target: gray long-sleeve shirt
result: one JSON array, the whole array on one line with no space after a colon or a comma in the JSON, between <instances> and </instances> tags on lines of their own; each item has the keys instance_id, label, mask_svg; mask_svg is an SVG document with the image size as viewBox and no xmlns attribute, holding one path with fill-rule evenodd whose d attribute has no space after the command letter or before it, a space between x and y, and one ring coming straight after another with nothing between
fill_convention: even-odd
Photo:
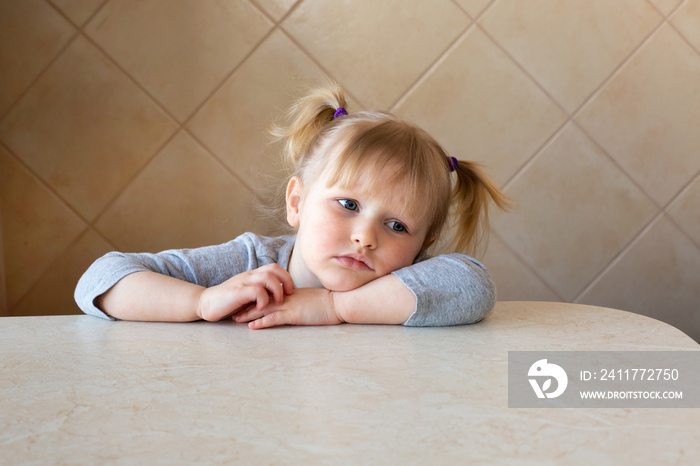
<instances>
[{"instance_id":1,"label":"gray long-sleeve shirt","mask_svg":"<svg viewBox=\"0 0 700 466\"><path fill-rule=\"evenodd\" d=\"M287 270L296 236L287 236L272 238L246 233L224 244L193 249L168 250L155 254L110 252L93 263L80 279L75 291L75 299L79 307L87 314L107 319L113 319L94 305L94 299L106 292L122 278L134 272L149 271L160 273L206 287L215 286L240 273L274 263ZM495 301L495 288L484 266L469 256L454 253L434 257L420 256L414 264L393 272L416 296L416 309L403 325L410 326L440 326L469 324L479 321L493 308Z\"/></svg>"}]
</instances>

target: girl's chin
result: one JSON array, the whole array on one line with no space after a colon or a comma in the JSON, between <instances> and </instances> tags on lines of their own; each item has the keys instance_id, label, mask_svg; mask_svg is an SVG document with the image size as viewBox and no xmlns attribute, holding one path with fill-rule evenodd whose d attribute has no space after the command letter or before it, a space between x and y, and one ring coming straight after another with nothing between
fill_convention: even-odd
<instances>
[{"instance_id":1,"label":"girl's chin","mask_svg":"<svg viewBox=\"0 0 700 466\"><path fill-rule=\"evenodd\" d=\"M320 280L324 288L330 291L341 292L351 291L360 287L368 283L374 279L365 279L334 277L330 277L325 280Z\"/></svg>"}]
</instances>

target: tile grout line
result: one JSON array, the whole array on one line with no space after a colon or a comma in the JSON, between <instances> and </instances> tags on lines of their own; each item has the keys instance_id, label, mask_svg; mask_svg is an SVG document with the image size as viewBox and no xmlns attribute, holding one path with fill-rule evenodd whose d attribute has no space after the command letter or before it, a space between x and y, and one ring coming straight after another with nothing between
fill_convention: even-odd
<instances>
[{"instance_id":1,"label":"tile grout line","mask_svg":"<svg viewBox=\"0 0 700 466\"><path fill-rule=\"evenodd\" d=\"M655 34L663 25L665 21L665 17L656 27L652 29L642 41L637 46L633 48L629 55L618 64L613 70L572 113L568 111L550 94L548 90L535 79L493 36L479 23L479 26L482 31L511 61L567 115L567 121L551 135L539 149L535 151L531 157L523 163L509 179L503 184L503 189L505 189L530 166L539 157L540 153L548 143L560 134L567 122L575 122L579 129L583 129L576 119L582 111L600 92L624 67ZM604 151L605 155L612 160L619 169L639 187L633 177L616 162L608 153ZM585 133L591 140L595 141L597 146L603 148L586 131ZM649 197L643 189L642 192Z\"/></svg>"},{"instance_id":2,"label":"tile grout line","mask_svg":"<svg viewBox=\"0 0 700 466\"><path fill-rule=\"evenodd\" d=\"M2 141L0 141L0 148L3 148L11 157L15 162L19 164L38 185L43 188L69 211L73 214L82 222L88 225L91 223L79 212L49 184L30 167L8 146Z\"/></svg>"},{"instance_id":3,"label":"tile grout line","mask_svg":"<svg viewBox=\"0 0 700 466\"><path fill-rule=\"evenodd\" d=\"M295 46L305 55L328 77L335 79L335 75L332 73L317 60L315 56L308 51L290 32L285 29L282 23L286 21L300 6L305 0L297 0L282 17L277 24L279 29L291 43ZM366 109L366 106L362 102L354 93L344 88L345 94L351 99L358 103L361 109Z\"/></svg>"},{"instance_id":4,"label":"tile grout line","mask_svg":"<svg viewBox=\"0 0 700 466\"><path fill-rule=\"evenodd\" d=\"M685 231L685 228L678 224L670 213L671 209L678 200L688 192L690 191L691 187L695 182L700 180L700 169L663 207L662 210L666 215L668 219L690 242L700 250L700 245L690 234Z\"/></svg>"},{"instance_id":5,"label":"tile grout line","mask_svg":"<svg viewBox=\"0 0 700 466\"><path fill-rule=\"evenodd\" d=\"M466 17L470 22L463 31L457 34L455 38L448 45L442 53L438 54L437 58L430 63L406 89L388 108L390 112L394 112L410 95L414 90L427 80L429 76L449 55L472 29L477 26L477 22L490 8L494 4L496 0L491 0L488 5L484 7L480 13L474 17L467 12L456 0L452 0L452 4L458 8Z\"/></svg>"},{"instance_id":6,"label":"tile grout line","mask_svg":"<svg viewBox=\"0 0 700 466\"><path fill-rule=\"evenodd\" d=\"M81 33L82 27L89 22L103 7L109 0L103 0L103 2L84 23L83 26L76 25L50 0L45 0L45 3L64 19L74 30L73 35L67 40L65 45L59 50L54 57L50 59L46 65L38 74L35 78L31 80L27 86L11 104L3 115L0 115L0 125L4 121L14 108L34 86L46 73L59 58L60 56L64 54Z\"/></svg>"},{"instance_id":7,"label":"tile grout line","mask_svg":"<svg viewBox=\"0 0 700 466\"><path fill-rule=\"evenodd\" d=\"M35 286L55 265L72 246L90 230L95 232L113 248L114 244L93 227L87 219L81 214L50 185L44 181L41 177L9 148L4 142L0 141L0 145L9 155L27 174L41 188L42 188L69 212L76 216L78 222L82 224L82 229L55 258L47 263L46 268L32 283L24 294L20 297L15 305L11 307L7 295L7 290L6 285L7 277L6 275L2 285L5 289L6 310L7 315L11 315L12 310L16 308L25 298ZM0 253L2 257L2 262L0 265L4 274L6 270L4 262L4 244L0 242L3 249Z\"/></svg>"},{"instance_id":8,"label":"tile grout line","mask_svg":"<svg viewBox=\"0 0 700 466\"><path fill-rule=\"evenodd\" d=\"M114 196L108 201L88 225L96 231L99 231L95 226L98 221L105 213L134 181L157 156L174 138L182 129L182 124L129 73L109 54L87 34L82 28L79 33L86 41L100 52L101 56L114 66L127 81L133 84L146 98L150 103L163 112L164 116L172 122L176 128L165 140L164 143L157 147L154 151L132 175L123 187L116 192ZM88 20L85 25L90 24Z\"/></svg>"},{"instance_id":9,"label":"tile grout line","mask_svg":"<svg viewBox=\"0 0 700 466\"><path fill-rule=\"evenodd\" d=\"M80 34L80 30L75 28L73 35L67 40L65 44L38 74L35 78L31 80L27 86L11 104L7 109L4 114L0 116L0 126L19 103L35 85L47 72L53 65L67 50L77 38ZM68 23L72 26L72 23Z\"/></svg>"},{"instance_id":10,"label":"tile grout line","mask_svg":"<svg viewBox=\"0 0 700 466\"><path fill-rule=\"evenodd\" d=\"M256 192L254 188L247 183L242 176L232 169L210 148L187 126L197 115L240 69L259 49L271 36L280 26L274 21L270 21L273 25L249 51L232 70L225 75L219 84L215 86L212 90L190 114L181 124L179 131L184 132L200 145L211 158L220 165L238 182L253 195L256 196ZM253 1L250 1L254 8L259 8Z\"/></svg>"},{"instance_id":11,"label":"tile grout line","mask_svg":"<svg viewBox=\"0 0 700 466\"><path fill-rule=\"evenodd\" d=\"M456 36L447 46L442 52L438 54L436 58L422 71L412 83L407 86L407 87L392 104L388 106L388 111L393 112L410 96L413 91L429 78L433 71L440 66L458 46L461 41L469 32L474 26L473 20L467 15L467 17L471 22L460 32Z\"/></svg>"},{"instance_id":12,"label":"tile grout line","mask_svg":"<svg viewBox=\"0 0 700 466\"><path fill-rule=\"evenodd\" d=\"M542 277L535 267L531 266L527 261L523 259L521 255L505 241L505 240L497 231L493 231L491 234L496 237L515 258L518 262L522 265L538 280L551 292L559 299L563 302L568 302L568 300L564 299L552 286L549 282Z\"/></svg>"},{"instance_id":13,"label":"tile grout line","mask_svg":"<svg viewBox=\"0 0 700 466\"><path fill-rule=\"evenodd\" d=\"M277 23L269 18L264 12L260 12L273 25L248 52L222 79L189 115L182 122L169 112L167 108L144 87L105 50L82 30L82 35L94 46L133 83L147 96L150 101L160 109L176 124L177 128L169 138L158 148L154 152L134 174L129 180L104 207L89 225L97 232L107 240L95 226L98 221L138 177L180 132L185 133L201 146L207 154L240 184L254 196L257 196L255 190L238 174L229 167L205 144L186 126L240 68L260 47L272 34L278 27ZM261 10L255 3L251 1L252 7ZM89 19L85 24L89 24Z\"/></svg>"},{"instance_id":14,"label":"tile grout line","mask_svg":"<svg viewBox=\"0 0 700 466\"><path fill-rule=\"evenodd\" d=\"M94 228L96 223L136 179L180 132L185 132L204 148L206 153L210 156L237 180L242 186L253 194L255 194L254 190L226 165L207 147L189 131L186 125L193 119L200 110L219 90L238 69L252 56L274 31L277 27L274 21L270 21L272 26L238 63L222 79L189 115L182 122L177 118L157 99L130 73L125 69L104 49L83 30L98 12L97 10L80 30L80 34L89 42L132 83L158 108L174 123L177 128L173 133L145 162L134 174L129 180L103 208L89 225ZM253 2L249 2L254 8L258 8ZM105 1L100 9L107 3Z\"/></svg>"},{"instance_id":15,"label":"tile grout line","mask_svg":"<svg viewBox=\"0 0 700 466\"><path fill-rule=\"evenodd\" d=\"M202 100L186 118L182 120L181 127L184 129L194 118L201 110L239 70L260 48L279 27L273 21L273 25L236 65L227 73L224 76L220 83L216 85L208 95L202 99Z\"/></svg>"},{"instance_id":16,"label":"tile grout line","mask_svg":"<svg viewBox=\"0 0 700 466\"><path fill-rule=\"evenodd\" d=\"M55 258L48 263L45 270L41 272L35 280L31 284L27 290L17 301L13 309L17 309L28 296L30 296L42 279L47 276L56 265L67 253L74 246L90 231L96 232L98 235L108 243L110 247L115 248L111 241L106 240L102 235L93 228L87 225L71 240L64 250L59 253Z\"/></svg>"},{"instance_id":17,"label":"tile grout line","mask_svg":"<svg viewBox=\"0 0 700 466\"><path fill-rule=\"evenodd\" d=\"M102 209L91 222L81 214L67 201L20 159L7 146L3 145L11 155L35 180L41 186L45 188L82 221L84 227L81 231L56 258L48 263L45 271L33 281L26 293L18 299L15 307L21 303L36 285L55 265L65 254L72 247L89 231L93 231L111 247L116 249L115 244L99 230L95 227L96 223L133 182L176 136L180 131L184 131L192 137L221 165L238 181L255 196L255 191L227 166L205 145L188 130L185 125L228 79L259 47L269 36L275 30L276 26L272 27L240 62L202 102L190 115L186 120L181 123L130 74L99 45L88 36L83 29L107 2L105 1L84 23L81 27L77 27L68 19L69 24L75 28L75 32L65 45L28 86L8 109L5 116L10 113L12 109L47 71L55 62L75 41L80 35L90 43L149 99L155 106L159 108L176 124L177 128L143 165ZM9 301L5 306L9 315ZM65 18L64 13L58 12ZM55 5L49 5L55 9Z\"/></svg>"},{"instance_id":18,"label":"tile grout line","mask_svg":"<svg viewBox=\"0 0 700 466\"><path fill-rule=\"evenodd\" d=\"M55 266L56 262L90 230L94 232L110 246L114 248L115 244L95 227L96 223L138 176L151 162L184 127L184 122L182 124L129 73L117 62L98 44L85 33L84 29L97 14L104 8L109 0L104 0L81 25L77 25L49 0L45 2L74 28L74 32L65 44L20 94L0 118L0 124L11 113L13 109L68 49L81 36L90 43L129 80L157 107L161 109L178 127L144 164L101 210L92 221L88 220L54 189L51 185L47 183L18 157L8 146L0 141L0 145L22 166L35 181L52 195L81 221L83 222L84 228L54 260L49 262L46 269L30 286L26 293L18 299L15 307L21 303L41 279ZM10 312L8 299L5 292L5 309L8 316ZM241 62L238 66L248 58L249 54ZM6 286L6 278L1 286ZM207 101L211 96L210 94L203 102ZM4 273L4 259L2 265ZM199 107L190 116L195 114ZM250 188L244 183L245 188ZM261 41L265 39L267 34Z\"/></svg>"},{"instance_id":19,"label":"tile grout line","mask_svg":"<svg viewBox=\"0 0 700 466\"><path fill-rule=\"evenodd\" d=\"M155 150L153 155L147 159L141 168L137 170L129 180L104 207L91 222L86 223L112 246L111 241L95 228L96 223L136 179L180 132L184 132L195 140L215 162L222 166L231 176L253 195L257 196L255 190L245 182L241 176L231 169L205 144L191 132L187 125L201 109L240 68L260 47L272 34L278 27L278 23L270 18L264 11L260 11L270 22L272 26L237 64L223 77L221 81L182 122L170 113L168 109L145 88L105 50L89 36L83 30L104 6L108 0L106 0L83 25L79 33L94 46L126 77L155 105L176 124L177 128L169 138L160 147ZM249 1L253 8L262 10L255 2ZM285 17L301 2L297 2L287 13Z\"/></svg>"},{"instance_id":20,"label":"tile grout line","mask_svg":"<svg viewBox=\"0 0 700 466\"><path fill-rule=\"evenodd\" d=\"M667 22L665 18L654 27L641 41L612 71L583 101L571 114L571 118L574 119L580 116L588 105L596 98L610 82L620 75L626 66L639 54L641 50L649 44L663 27Z\"/></svg>"},{"instance_id":21,"label":"tile grout line","mask_svg":"<svg viewBox=\"0 0 700 466\"><path fill-rule=\"evenodd\" d=\"M15 305L11 307L6 293L5 292L7 315L11 315L11 311L18 306L34 287L54 266L61 257L89 230L96 231L84 217L70 204L51 186L47 183L18 157L4 142L0 141L0 145L21 168L25 170L28 176L40 187L46 190L46 192L62 205L71 213L77 217L78 222L82 224L82 228L78 234L70 240L66 248L59 252L55 258L47 263L46 268L32 283L26 292L20 297ZM2 263L3 273L5 272L4 259L4 244L0 242L3 249L0 253L2 257ZM97 232L110 246L114 246L112 242L103 237L101 233ZM5 275L4 283L8 279Z\"/></svg>"},{"instance_id":22,"label":"tile grout line","mask_svg":"<svg viewBox=\"0 0 700 466\"><path fill-rule=\"evenodd\" d=\"M178 118L177 118L162 104L137 80L118 62L91 37L83 30L81 29L80 34L84 39L88 41L90 45L96 48L107 61L117 68L118 71L142 92L143 92L147 99L166 115L171 120L178 126L182 126Z\"/></svg>"},{"instance_id":23,"label":"tile grout line","mask_svg":"<svg viewBox=\"0 0 700 466\"><path fill-rule=\"evenodd\" d=\"M593 144L605 157L612 164L622 173L624 177L630 181L658 210L663 210L663 206L658 203L637 181L603 146L594 138L590 134L581 124L578 120L572 120L572 124L576 126Z\"/></svg>"},{"instance_id":24,"label":"tile grout line","mask_svg":"<svg viewBox=\"0 0 700 466\"><path fill-rule=\"evenodd\" d=\"M642 191L654 204L658 210L656 214L651 219L611 260L576 296L572 302L577 302L586 294L598 283L602 280L606 273L622 260L629 250L663 218L673 225L680 234L684 237L695 247L700 251L700 246L673 218L669 212L670 207L684 194L688 191L693 183L700 178L700 170L666 203L662 207L652 198L646 192ZM586 133L589 138L591 137Z\"/></svg>"},{"instance_id":25,"label":"tile grout line","mask_svg":"<svg viewBox=\"0 0 700 466\"><path fill-rule=\"evenodd\" d=\"M188 128L185 127L178 131L186 134L194 140L207 154L227 172L239 183L253 195L257 195L255 189L244 180L242 176L232 169L211 149Z\"/></svg>"},{"instance_id":26,"label":"tile grout line","mask_svg":"<svg viewBox=\"0 0 700 466\"><path fill-rule=\"evenodd\" d=\"M561 133L568 122L572 120L572 116L550 93L541 83L537 80L508 52L506 48L499 43L481 24L475 21L475 24L479 29L520 71L557 107L561 110L566 117L559 127L550 134L544 141L517 169L505 182L502 187L505 191L512 183L512 182L522 174L526 168L530 167L540 155L543 149Z\"/></svg>"},{"instance_id":27,"label":"tile grout line","mask_svg":"<svg viewBox=\"0 0 700 466\"><path fill-rule=\"evenodd\" d=\"M588 284L584 286L580 292L573 298L572 303L576 303L596 285L605 275L609 271L622 260L622 259L633 246L644 236L649 232L662 217L667 216L663 210L660 210L652 217L650 221L639 230L616 254L601 270L601 271L594 276Z\"/></svg>"},{"instance_id":28,"label":"tile grout line","mask_svg":"<svg viewBox=\"0 0 700 466\"><path fill-rule=\"evenodd\" d=\"M165 141L162 145L157 148L152 155L148 157L141 167L139 167L124 186L109 200L98 214L89 225L97 231L95 224L139 176L180 132L185 132L192 137L192 135L185 126L203 105L212 97L213 93L208 96L202 102L190 115L188 118L181 122L173 115L112 57L86 34L81 30L83 37L99 50L102 55L111 63L131 82L147 97L149 101L163 112L167 118L171 120L175 125L176 129ZM250 54L248 54L241 61L232 72L228 74L216 88L214 92L219 89L228 78L232 74L246 61ZM218 158L214 157L215 161L223 166L231 174L231 170L223 164ZM255 50L270 33L269 31L254 48ZM254 191L245 183L242 183L245 188L252 192ZM205 147L205 151L211 156L211 152ZM236 176L237 181L241 178ZM195 140L200 143L198 139Z\"/></svg>"},{"instance_id":29,"label":"tile grout line","mask_svg":"<svg viewBox=\"0 0 700 466\"><path fill-rule=\"evenodd\" d=\"M663 209L641 187L631 175L618 164L588 132L583 129L579 122L575 119L586 105L596 97L600 92L632 59L656 34L666 22L665 16L661 15L663 20L654 28L647 35L610 74L571 114L516 60L510 54L506 49L491 36L481 24L477 24L483 32L510 60L558 106L562 109L568 118L525 163L521 165L514 175L509 178L503 186L504 190L530 166L534 163L546 146L560 134L569 122L576 125L629 180L659 209L659 214L663 214ZM629 249L629 244L620 250L599 274L595 275L591 282L578 294L574 298L572 302L579 298L615 263L617 258ZM646 230L653 221L642 228L642 232ZM633 242L638 236L634 236Z\"/></svg>"},{"instance_id":30,"label":"tile grout line","mask_svg":"<svg viewBox=\"0 0 700 466\"><path fill-rule=\"evenodd\" d=\"M98 222L104 215L117 201L121 196L147 168L162 152L182 130L182 128L177 128L172 134L168 136L160 146L158 146L142 165L137 169L127 182L105 205L101 211L97 214L89 225L97 231L96 225Z\"/></svg>"},{"instance_id":31,"label":"tile grout line","mask_svg":"<svg viewBox=\"0 0 700 466\"><path fill-rule=\"evenodd\" d=\"M82 224L83 228L54 259L48 262L46 268L32 283L26 292L20 297L15 305L11 308L6 292L6 302L7 315L11 315L11 311L17 307L25 298L40 280L48 273L70 248L74 246L88 231L92 230L110 246L116 249L114 243L106 237L99 231L79 212L50 185L44 181L41 177L9 148L4 142L0 141L0 145L10 156L14 161L20 165L39 187L45 189L50 196L52 196L71 213L76 216L78 221ZM4 273L4 256L2 265ZM0 245L4 248L4 244L0 241ZM3 251L0 251L1 256ZM5 277L5 283L7 278Z\"/></svg>"},{"instance_id":32,"label":"tile grout line","mask_svg":"<svg viewBox=\"0 0 700 466\"><path fill-rule=\"evenodd\" d=\"M420 85L427 77L457 46L460 41L474 28L478 28L532 81L539 87L552 102L559 106L567 117L562 123L543 143L526 162L522 164L513 176L504 184L503 189L524 169L532 163L537 156L563 129L571 119L567 111L526 71L520 65L478 22L497 0L492 0L476 17L472 16L453 0L454 4L458 6L472 22L465 28L437 59L433 61L407 90L390 107L392 111L404 101L414 88ZM521 257L497 232L491 232L515 258L519 262L547 289L554 295L563 302L567 301L539 274L537 270Z\"/></svg>"},{"instance_id":33,"label":"tile grout line","mask_svg":"<svg viewBox=\"0 0 700 466\"><path fill-rule=\"evenodd\" d=\"M280 24L279 29L287 38L294 45L312 61L326 76L331 78L336 79L334 74L332 73L317 60L299 41ZM345 94L360 105L361 108L366 109L366 106L362 102L353 92L344 87Z\"/></svg>"},{"instance_id":34,"label":"tile grout line","mask_svg":"<svg viewBox=\"0 0 700 466\"><path fill-rule=\"evenodd\" d=\"M667 16L659 11L663 19L632 51L588 97L570 114L562 107L568 116L567 120L535 153L531 158L522 165L518 170L504 185L503 190L522 172L531 165L538 155L554 137L562 131L564 126L569 122L576 125L598 148L658 209L657 213L613 258L574 298L571 302L579 300L597 284L602 278L627 252L636 242L640 238L649 231L662 215L666 217L683 236L700 249L699 245L687 233L684 228L677 224L668 213L669 207L684 193L689 189L691 184L700 176L700 172L693 177L687 184L678 191L674 197L663 206L659 205L615 159L588 133L576 119L581 114L583 110L621 71L639 52L644 46L652 40L666 23L697 53L700 53L675 26L669 19L686 2L683 0ZM554 102L558 103L533 77L529 75L509 53L479 24L479 26L490 39L506 53L508 57L522 69L530 79L538 85ZM521 262L527 265L528 269L535 272L523 259L516 255ZM538 278L550 288L549 284L536 274ZM651 5L658 11L656 5ZM506 241L500 240L507 245Z\"/></svg>"},{"instance_id":35,"label":"tile grout line","mask_svg":"<svg viewBox=\"0 0 700 466\"><path fill-rule=\"evenodd\" d=\"M108 0L102 0L102 2L99 6L95 7L94 11L84 20L82 24L78 24L73 21L59 6L55 5L55 0L44 0L51 6L62 16L70 23L76 27L76 29L81 30L86 24L90 22L95 15L110 1Z\"/></svg>"},{"instance_id":36,"label":"tile grout line","mask_svg":"<svg viewBox=\"0 0 700 466\"><path fill-rule=\"evenodd\" d=\"M259 4L261 0L250 0L248 1L257 8L270 19L271 22L275 23L276 26L280 26L283 21L294 11L298 8L298 7L304 0L296 0L294 4L283 14L279 20L277 20L270 14Z\"/></svg>"},{"instance_id":37,"label":"tile grout line","mask_svg":"<svg viewBox=\"0 0 700 466\"><path fill-rule=\"evenodd\" d=\"M557 106L561 109L564 114L571 118L572 114L540 83L519 61L515 59L509 51L492 36L490 32L479 22L475 22L475 24L479 29L511 62L542 92Z\"/></svg>"},{"instance_id":38,"label":"tile grout line","mask_svg":"<svg viewBox=\"0 0 700 466\"><path fill-rule=\"evenodd\" d=\"M667 21L668 24L680 37L696 54L700 55L700 49L696 48L694 44L690 42L680 29L671 21L671 17L675 16L680 7L684 5L687 0L683 0L668 14Z\"/></svg>"},{"instance_id":39,"label":"tile grout line","mask_svg":"<svg viewBox=\"0 0 700 466\"><path fill-rule=\"evenodd\" d=\"M496 2L498 0L489 0L488 4L482 8L482 10L475 16L471 14L456 0L451 0L453 4L465 13L473 22L477 22Z\"/></svg>"},{"instance_id":40,"label":"tile grout line","mask_svg":"<svg viewBox=\"0 0 700 466\"><path fill-rule=\"evenodd\" d=\"M275 31L279 31L287 35L286 31L282 30L281 24L297 7L303 0L298 1L277 21L254 0L249 0L250 4L269 20L272 26L262 38L255 44L241 61L228 73L224 77L221 81L202 101L182 124L181 131L185 132L194 140L219 164L252 194L255 198L259 200L259 196L256 189L248 184L237 172L232 169L203 141L187 126L196 116L201 110L238 71L262 46L274 33ZM308 52L300 48L301 50L309 56Z\"/></svg>"},{"instance_id":41,"label":"tile grout line","mask_svg":"<svg viewBox=\"0 0 700 466\"><path fill-rule=\"evenodd\" d=\"M507 190L515 180L534 164L541 154L565 129L572 121L570 117L567 116L561 124L547 137L545 139L542 144L533 151L532 155L528 157L508 179L504 183L501 187L502 190Z\"/></svg>"}]
</instances>

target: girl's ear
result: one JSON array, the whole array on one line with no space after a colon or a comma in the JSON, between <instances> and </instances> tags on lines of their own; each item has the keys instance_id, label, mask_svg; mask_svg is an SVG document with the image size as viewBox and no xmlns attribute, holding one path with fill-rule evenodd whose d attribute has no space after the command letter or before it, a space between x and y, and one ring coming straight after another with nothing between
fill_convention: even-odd
<instances>
[{"instance_id":1,"label":"girl's ear","mask_svg":"<svg viewBox=\"0 0 700 466\"><path fill-rule=\"evenodd\" d=\"M289 181L286 192L286 204L287 220L290 226L294 228L299 226L300 209L303 191L303 185L301 179L294 175Z\"/></svg>"}]
</instances>

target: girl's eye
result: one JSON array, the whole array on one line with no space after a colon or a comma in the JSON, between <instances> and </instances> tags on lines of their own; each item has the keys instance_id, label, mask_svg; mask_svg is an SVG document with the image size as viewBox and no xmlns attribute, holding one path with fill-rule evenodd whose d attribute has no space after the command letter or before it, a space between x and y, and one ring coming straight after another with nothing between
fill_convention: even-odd
<instances>
[{"instance_id":1,"label":"girl's eye","mask_svg":"<svg viewBox=\"0 0 700 466\"><path fill-rule=\"evenodd\" d=\"M407 228L401 223L397 221L392 221L387 223L387 226L396 232L406 232Z\"/></svg>"},{"instance_id":2,"label":"girl's eye","mask_svg":"<svg viewBox=\"0 0 700 466\"><path fill-rule=\"evenodd\" d=\"M346 209L352 211L356 211L358 208L357 202L353 200L345 199L341 199L337 201Z\"/></svg>"}]
</instances>

